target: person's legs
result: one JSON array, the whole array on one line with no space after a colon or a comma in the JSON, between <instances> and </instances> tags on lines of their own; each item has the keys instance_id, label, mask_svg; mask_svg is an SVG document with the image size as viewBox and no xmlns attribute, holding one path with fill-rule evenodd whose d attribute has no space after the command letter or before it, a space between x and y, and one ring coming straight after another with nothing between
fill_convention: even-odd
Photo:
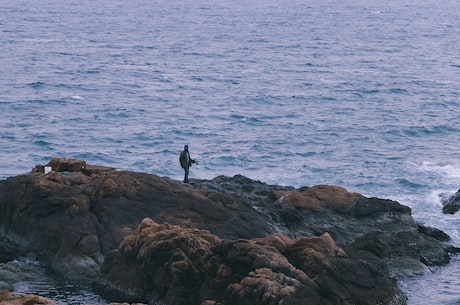
<instances>
[{"instance_id":1,"label":"person's legs","mask_svg":"<svg viewBox=\"0 0 460 305\"><path fill-rule=\"evenodd\" d=\"M184 173L185 171L184 176L184 183L188 183L189 168L187 167L185 168L184 169Z\"/></svg>"}]
</instances>

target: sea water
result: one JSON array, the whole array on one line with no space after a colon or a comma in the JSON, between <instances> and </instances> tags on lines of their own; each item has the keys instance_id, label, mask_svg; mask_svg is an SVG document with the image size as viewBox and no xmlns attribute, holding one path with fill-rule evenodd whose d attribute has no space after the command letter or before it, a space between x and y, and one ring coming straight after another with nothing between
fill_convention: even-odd
<instances>
[{"instance_id":1,"label":"sea water","mask_svg":"<svg viewBox=\"0 0 460 305\"><path fill-rule=\"evenodd\" d=\"M154 174L180 180L183 174L178 161L179 154L185 144L189 144L191 156L199 162L191 168L190 178L212 178L218 175L242 174L267 183L299 186L335 184L365 195L397 200L411 207L416 221L445 230L460 247L460 216L441 214L441 199L460 189L460 2L456 0L353 0L347 1L263 0L227 1L181 0L20 1L0 1L0 179L28 172L37 164L45 165L52 157L80 158L89 163ZM409 304L460 304L460 261L455 259L448 267L434 269L432 274L401 282L409 297Z\"/></svg>"}]
</instances>

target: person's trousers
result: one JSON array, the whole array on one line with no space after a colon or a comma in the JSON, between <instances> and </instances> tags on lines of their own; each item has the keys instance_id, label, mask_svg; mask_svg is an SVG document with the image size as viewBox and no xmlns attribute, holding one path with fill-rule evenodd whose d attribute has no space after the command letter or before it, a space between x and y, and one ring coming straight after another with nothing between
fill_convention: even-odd
<instances>
[{"instance_id":1,"label":"person's trousers","mask_svg":"<svg viewBox=\"0 0 460 305\"><path fill-rule=\"evenodd\" d=\"M182 182L187 183L188 183L189 167L185 167L187 168L184 168L184 181Z\"/></svg>"}]
</instances>

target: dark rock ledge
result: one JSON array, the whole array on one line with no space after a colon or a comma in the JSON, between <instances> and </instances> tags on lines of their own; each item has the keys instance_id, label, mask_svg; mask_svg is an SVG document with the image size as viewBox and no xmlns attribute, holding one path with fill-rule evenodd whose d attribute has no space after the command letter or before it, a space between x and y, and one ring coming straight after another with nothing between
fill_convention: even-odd
<instances>
[{"instance_id":1,"label":"dark rock ledge","mask_svg":"<svg viewBox=\"0 0 460 305\"><path fill-rule=\"evenodd\" d=\"M37 166L31 174L16 176L0 182L0 246L0 258L6 261L16 255L32 255L52 271L72 281L94 284L95 290L113 301L146 303L159 301L169 305L294 304L404 304L405 300L397 286L398 279L430 272L430 267L448 265L451 254L459 251L448 243L449 237L441 231L418 224L412 219L410 208L391 200L365 197L336 186L321 185L299 188L269 185L238 175L233 177L219 176L212 180L192 180L189 185L167 178L131 171L117 171L112 168L87 165L84 161L73 159L53 159L46 165L54 170L45 174L45 166Z\"/></svg>"}]
</instances>

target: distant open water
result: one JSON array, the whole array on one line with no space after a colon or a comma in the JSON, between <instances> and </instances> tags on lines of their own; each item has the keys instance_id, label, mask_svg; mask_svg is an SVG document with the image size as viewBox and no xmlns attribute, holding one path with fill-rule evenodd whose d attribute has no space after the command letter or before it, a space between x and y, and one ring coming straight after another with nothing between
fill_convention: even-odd
<instances>
[{"instance_id":1,"label":"distant open water","mask_svg":"<svg viewBox=\"0 0 460 305\"><path fill-rule=\"evenodd\" d=\"M365 195L394 199L413 208L413 215L419 222L444 229L460 247L460 216L442 215L440 196L448 196L460 188L460 2L456 0L391 0L315 1L293 0L209 1L199 0L169 1L122 0L14 1L0 0L0 179L28 172L37 164L45 164L53 157L81 158L90 163L182 179L177 157L184 144L189 144L192 156L200 162L191 169L191 178L212 178L218 175L242 174L268 183L298 186L321 184L336 184ZM429 275L402 283L409 296L409 304L460 304L460 262L456 258L452 264Z\"/></svg>"}]
</instances>

